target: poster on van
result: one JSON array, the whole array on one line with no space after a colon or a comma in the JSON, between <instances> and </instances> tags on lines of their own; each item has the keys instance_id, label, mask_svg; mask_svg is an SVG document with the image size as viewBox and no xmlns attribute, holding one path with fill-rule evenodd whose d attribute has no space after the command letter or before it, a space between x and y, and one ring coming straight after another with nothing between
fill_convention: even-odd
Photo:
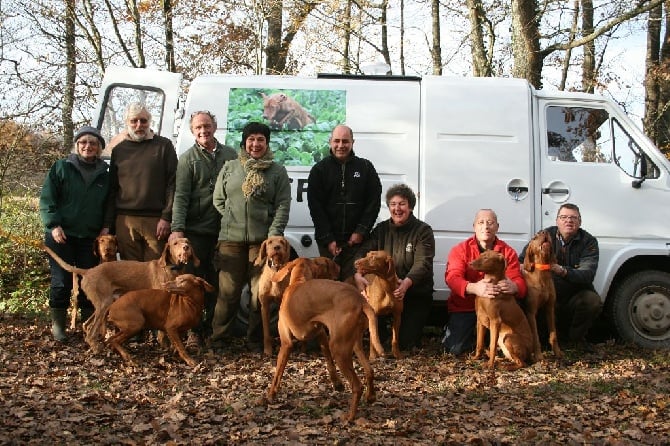
<instances>
[{"instance_id":1,"label":"poster on van","mask_svg":"<svg viewBox=\"0 0 670 446\"><path fill-rule=\"evenodd\" d=\"M248 122L255 121L267 124L272 130L270 145L275 161L286 166L311 166L329 154L328 139L333 128L337 125L346 121L346 90L271 89L263 88L231 88L229 94L229 102L227 114L226 144L232 147L239 147L242 129Z\"/></svg>"}]
</instances>

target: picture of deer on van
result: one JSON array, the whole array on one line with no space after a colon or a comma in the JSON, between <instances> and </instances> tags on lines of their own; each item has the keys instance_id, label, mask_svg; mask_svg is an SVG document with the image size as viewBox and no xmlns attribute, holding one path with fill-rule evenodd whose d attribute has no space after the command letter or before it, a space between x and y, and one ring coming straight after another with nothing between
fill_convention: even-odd
<instances>
[{"instance_id":1,"label":"picture of deer on van","mask_svg":"<svg viewBox=\"0 0 670 446\"><path fill-rule=\"evenodd\" d=\"M249 121L265 122L272 130L272 147L275 161L286 166L311 166L329 154L328 139L331 131L337 125L346 121L346 90L270 89L246 88L230 88L226 127L227 131L225 143L233 147L239 147L238 139L242 128Z\"/></svg>"}]
</instances>

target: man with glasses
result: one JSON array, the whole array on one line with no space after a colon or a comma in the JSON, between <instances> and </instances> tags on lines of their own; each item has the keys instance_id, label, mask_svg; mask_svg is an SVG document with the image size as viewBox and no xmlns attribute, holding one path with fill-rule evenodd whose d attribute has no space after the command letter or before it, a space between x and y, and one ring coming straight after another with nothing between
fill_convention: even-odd
<instances>
[{"instance_id":1,"label":"man with glasses","mask_svg":"<svg viewBox=\"0 0 670 446\"><path fill-rule=\"evenodd\" d=\"M581 228L581 215L578 206L570 203L565 203L558 209L556 221L556 225L545 229L550 235L553 242L553 248L558 262L551 265L552 276L556 291L556 319L559 337L565 339L580 349L588 351L592 349L586 342L586 335L601 311L602 305L600 296L596 293L593 284L599 260L599 249L597 239ZM525 256L527 245L519 256L522 263Z\"/></svg>"},{"instance_id":2,"label":"man with glasses","mask_svg":"<svg viewBox=\"0 0 670 446\"><path fill-rule=\"evenodd\" d=\"M110 190L104 224L106 232L115 231L118 241L120 256L126 260L149 261L159 258L170 234L177 162L177 156L172 142L168 139L155 134L151 129L151 114L142 103L131 103L126 111L124 118L126 128L112 152L110 166Z\"/></svg>"},{"instance_id":3,"label":"man with glasses","mask_svg":"<svg viewBox=\"0 0 670 446\"><path fill-rule=\"evenodd\" d=\"M196 274L214 286L219 282L212 261L218 239L220 223L220 215L213 204L213 190L219 172L226 162L237 158L237 152L232 148L221 144L214 136L217 128L216 117L208 111L196 111L190 117L190 128L195 140L195 144L179 157L176 175L176 186L173 207L170 239L174 238L187 237L200 261L200 267L196 268ZM205 293L205 318L194 332L189 333L187 345L201 344L203 339L211 334L211 325L217 293Z\"/></svg>"},{"instance_id":4,"label":"man with glasses","mask_svg":"<svg viewBox=\"0 0 670 446\"><path fill-rule=\"evenodd\" d=\"M515 250L497 237L499 226L496 213L490 209L479 209L473 223L474 235L452 248L448 256L445 274L445 280L451 292L447 302L449 317L442 343L446 352L457 356L474 350L476 335L475 295L492 298L501 293L512 294L519 298L525 297L527 289L521 272L520 263ZM505 279L494 285L483 280L484 274L471 268L469 264L487 250L492 250L502 253L506 261Z\"/></svg>"}]
</instances>

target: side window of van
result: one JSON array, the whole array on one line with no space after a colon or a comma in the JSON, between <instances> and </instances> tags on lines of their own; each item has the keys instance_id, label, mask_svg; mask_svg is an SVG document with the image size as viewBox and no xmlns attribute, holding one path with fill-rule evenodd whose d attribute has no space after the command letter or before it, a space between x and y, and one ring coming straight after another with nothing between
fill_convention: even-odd
<instances>
[{"instance_id":1,"label":"side window of van","mask_svg":"<svg viewBox=\"0 0 670 446\"><path fill-rule=\"evenodd\" d=\"M160 133L165 100L165 94L160 90L149 87L138 87L130 85L112 84L107 90L104 98L103 111L103 120L101 124L101 131L102 135L108 143L103 153L103 157L110 157L114 144L114 137L118 135L125 129L124 116L125 111L129 104L136 102L144 104L152 115L151 128L155 133Z\"/></svg>"},{"instance_id":2,"label":"side window of van","mask_svg":"<svg viewBox=\"0 0 670 446\"><path fill-rule=\"evenodd\" d=\"M609 163L613 162L612 151L612 133L608 111L598 108L549 106L547 110L547 139L548 155L553 161L568 162L599 163Z\"/></svg>"},{"instance_id":3,"label":"side window of van","mask_svg":"<svg viewBox=\"0 0 670 446\"><path fill-rule=\"evenodd\" d=\"M660 170L642 150L632 137L628 133L619 123L615 118L613 121L614 139L615 143L614 148L614 161L626 174L633 178L639 179L643 178L648 179L658 178L660 175Z\"/></svg>"}]
</instances>

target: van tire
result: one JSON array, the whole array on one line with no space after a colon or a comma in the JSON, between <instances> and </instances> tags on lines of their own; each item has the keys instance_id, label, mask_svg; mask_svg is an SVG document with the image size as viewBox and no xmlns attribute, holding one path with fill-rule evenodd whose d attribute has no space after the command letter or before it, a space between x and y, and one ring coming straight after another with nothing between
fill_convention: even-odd
<instances>
[{"instance_id":1,"label":"van tire","mask_svg":"<svg viewBox=\"0 0 670 446\"><path fill-rule=\"evenodd\" d=\"M670 274L662 271L651 270L635 273L624 280L614 291L613 300L609 306L611 319L618 334L623 342L631 342L643 347L653 349L670 348Z\"/></svg>"}]
</instances>

